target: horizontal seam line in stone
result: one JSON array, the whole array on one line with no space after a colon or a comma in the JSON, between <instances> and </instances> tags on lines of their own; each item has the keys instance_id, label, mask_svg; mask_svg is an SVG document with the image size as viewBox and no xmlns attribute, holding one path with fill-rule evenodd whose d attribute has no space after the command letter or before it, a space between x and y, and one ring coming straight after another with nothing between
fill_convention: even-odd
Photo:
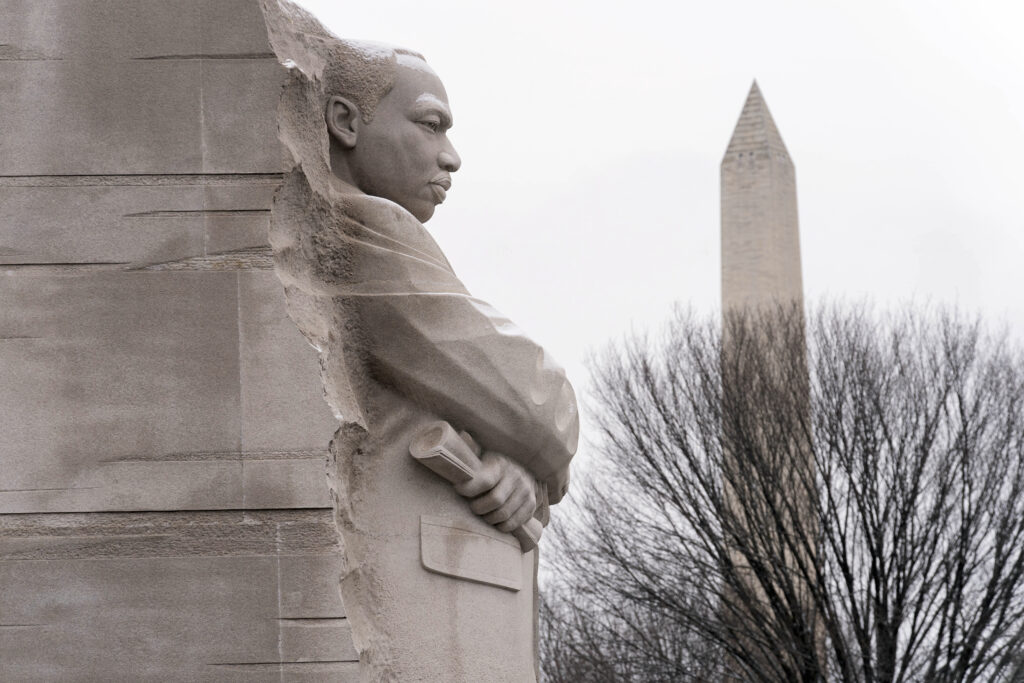
<instances>
[{"instance_id":1,"label":"horizontal seam line in stone","mask_svg":"<svg viewBox=\"0 0 1024 683\"><path fill-rule=\"evenodd\" d=\"M255 52L253 53L204 53L182 54L173 54L132 57L131 61L187 60L209 59L218 60L243 60L276 59L276 55L272 52Z\"/></svg>"}]
</instances>

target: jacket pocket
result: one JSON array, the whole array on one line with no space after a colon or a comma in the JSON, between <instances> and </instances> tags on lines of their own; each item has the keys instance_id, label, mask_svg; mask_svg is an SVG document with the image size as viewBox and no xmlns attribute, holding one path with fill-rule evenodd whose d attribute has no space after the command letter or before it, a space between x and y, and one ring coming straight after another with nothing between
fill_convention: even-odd
<instances>
[{"instance_id":1,"label":"jacket pocket","mask_svg":"<svg viewBox=\"0 0 1024 683\"><path fill-rule=\"evenodd\" d=\"M518 541L512 536L496 530L486 529L448 518L421 515L421 561L425 569L434 573L499 587L517 592L522 588L524 560Z\"/></svg>"}]
</instances>

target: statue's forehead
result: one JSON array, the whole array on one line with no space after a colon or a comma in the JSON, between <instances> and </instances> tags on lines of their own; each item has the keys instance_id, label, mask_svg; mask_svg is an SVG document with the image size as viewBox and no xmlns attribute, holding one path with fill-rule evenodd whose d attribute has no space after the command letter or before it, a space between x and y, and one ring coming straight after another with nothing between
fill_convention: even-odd
<instances>
[{"instance_id":1,"label":"statue's forehead","mask_svg":"<svg viewBox=\"0 0 1024 683\"><path fill-rule=\"evenodd\" d=\"M401 53L396 54L396 61L398 65L404 67L430 74L436 77L438 76L429 65L422 58L412 55Z\"/></svg>"},{"instance_id":2,"label":"statue's forehead","mask_svg":"<svg viewBox=\"0 0 1024 683\"><path fill-rule=\"evenodd\" d=\"M398 63L398 79L395 90L403 92L400 96L405 102L421 106L434 106L448 112L449 107L446 89L437 74L424 62L420 59L409 56L410 61L403 60Z\"/></svg>"}]
</instances>

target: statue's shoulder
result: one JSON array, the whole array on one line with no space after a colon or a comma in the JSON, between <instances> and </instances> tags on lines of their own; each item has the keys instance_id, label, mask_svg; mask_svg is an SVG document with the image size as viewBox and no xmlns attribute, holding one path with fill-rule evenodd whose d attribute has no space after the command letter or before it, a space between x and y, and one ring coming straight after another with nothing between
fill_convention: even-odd
<instances>
[{"instance_id":1,"label":"statue's shoulder","mask_svg":"<svg viewBox=\"0 0 1024 683\"><path fill-rule=\"evenodd\" d=\"M338 192L322 184L313 186L300 168L287 175L275 196L270 234L277 272L319 294L339 295L384 290L437 291L465 292L440 248L423 225L404 208L388 200L359 193Z\"/></svg>"},{"instance_id":2,"label":"statue's shoulder","mask_svg":"<svg viewBox=\"0 0 1024 683\"><path fill-rule=\"evenodd\" d=\"M425 259L451 271L451 267L442 251L425 226L403 207L387 199L363 194L347 194L334 197L336 213L341 228L353 238L365 240L380 247L399 251L407 255Z\"/></svg>"}]
</instances>

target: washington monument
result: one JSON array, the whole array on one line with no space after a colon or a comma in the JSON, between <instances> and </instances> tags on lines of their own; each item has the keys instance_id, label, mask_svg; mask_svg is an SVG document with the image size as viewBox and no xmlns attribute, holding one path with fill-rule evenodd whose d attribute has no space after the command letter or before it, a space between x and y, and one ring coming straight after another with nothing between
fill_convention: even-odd
<instances>
[{"instance_id":1,"label":"washington monument","mask_svg":"<svg viewBox=\"0 0 1024 683\"><path fill-rule=\"evenodd\" d=\"M722 304L723 314L744 306L760 306L801 302L803 297L794 166L755 80L751 88L721 164L721 238Z\"/></svg>"},{"instance_id":2,"label":"washington monument","mask_svg":"<svg viewBox=\"0 0 1024 683\"><path fill-rule=\"evenodd\" d=\"M736 409L760 423L762 449L731 451L723 477L740 529L733 560L746 569L747 588L739 590L725 610L738 620L756 619L760 612L749 604L751 599L764 602L795 585L797 592L793 625L806 624L810 645L821 652L823 637L807 584L779 580L777 574L756 571L751 558L765 556L782 559L795 577L815 562L804 549L786 542L787 535L816 527L805 482L815 480L811 446L799 424L806 424L810 404L803 325L803 295L794 166L756 82L752 85L721 164L721 225L723 365L733 369L725 373L725 397ZM805 418L780 426L770 416L776 410ZM780 519L764 516L766 508L782 509L782 524L790 529L779 534L774 525ZM785 396L797 398L790 411L774 402ZM761 380L777 385L773 394L754 388ZM736 636L742 639L750 630L739 628ZM793 661L797 671L807 662ZM781 440L771 437L781 429ZM724 441L731 442L727 426Z\"/></svg>"}]
</instances>

